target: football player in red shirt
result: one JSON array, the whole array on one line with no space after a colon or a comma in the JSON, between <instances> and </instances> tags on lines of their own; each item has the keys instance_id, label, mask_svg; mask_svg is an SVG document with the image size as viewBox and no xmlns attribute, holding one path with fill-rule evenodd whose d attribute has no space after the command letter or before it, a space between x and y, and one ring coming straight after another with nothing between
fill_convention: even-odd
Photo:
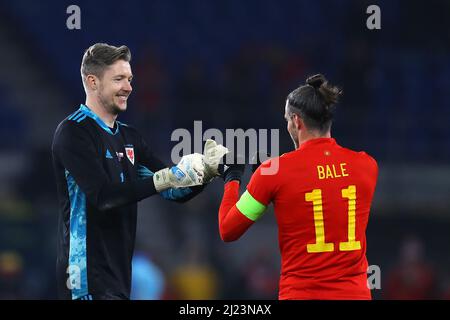
<instances>
[{"instance_id":1,"label":"football player in red shirt","mask_svg":"<svg viewBox=\"0 0 450 320\"><path fill-rule=\"evenodd\" d=\"M254 173L244 193L239 199L239 187L244 165L231 165L223 176L225 182L224 193L219 212L219 229L222 240L227 242L236 240L263 214L269 203L273 203L278 226L279 244L282 259L279 287L279 299L371 299L371 293L367 283L366 238L365 234L378 173L377 162L365 152L356 152L338 145L330 134L333 112L341 91L327 82L323 75L316 75L307 79L305 85L299 87L288 95L285 108L287 128L295 144L295 150L263 162Z\"/></svg>"}]
</instances>

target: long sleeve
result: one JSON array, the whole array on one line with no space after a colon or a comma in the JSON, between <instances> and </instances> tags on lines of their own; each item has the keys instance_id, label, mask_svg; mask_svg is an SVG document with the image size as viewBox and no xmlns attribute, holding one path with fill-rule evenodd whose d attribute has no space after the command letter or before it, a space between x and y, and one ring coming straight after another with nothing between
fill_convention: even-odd
<instances>
[{"instance_id":1,"label":"long sleeve","mask_svg":"<svg viewBox=\"0 0 450 320\"><path fill-rule=\"evenodd\" d=\"M239 181L231 181L224 185L224 192L219 210L219 214L218 218L219 222L219 231L222 240L226 242L234 241L240 238L254 222L241 213L236 206L236 204L239 198Z\"/></svg>"},{"instance_id":2,"label":"long sleeve","mask_svg":"<svg viewBox=\"0 0 450 320\"><path fill-rule=\"evenodd\" d=\"M108 177L102 165L95 141L88 131L73 122L68 123L63 123L56 131L52 147L53 156L58 164L64 167L66 174L66 178L72 177L86 195L88 201L94 206L100 210L108 210L142 200L143 199L157 193L154 186L153 179L145 179L120 183L111 182Z\"/></svg>"},{"instance_id":3,"label":"long sleeve","mask_svg":"<svg viewBox=\"0 0 450 320\"><path fill-rule=\"evenodd\" d=\"M259 167L252 176L245 192L239 197L239 181L232 181L224 185L224 193L219 211L219 229L222 240L226 242L236 240L256 221L264 214L269 203L272 199L277 185L273 175L266 175L261 172L261 168L270 167L270 159Z\"/></svg>"},{"instance_id":4,"label":"long sleeve","mask_svg":"<svg viewBox=\"0 0 450 320\"><path fill-rule=\"evenodd\" d=\"M139 176L142 178L147 178L152 177L155 172L164 168L169 167L166 165L155 156L144 139L139 135L139 151L138 153L140 158L138 159L139 165ZM201 185L199 186L180 188L175 189L173 188L167 189L160 193L163 198L169 200L177 202L182 203L186 202L193 198L202 192L206 185Z\"/></svg>"}]
</instances>

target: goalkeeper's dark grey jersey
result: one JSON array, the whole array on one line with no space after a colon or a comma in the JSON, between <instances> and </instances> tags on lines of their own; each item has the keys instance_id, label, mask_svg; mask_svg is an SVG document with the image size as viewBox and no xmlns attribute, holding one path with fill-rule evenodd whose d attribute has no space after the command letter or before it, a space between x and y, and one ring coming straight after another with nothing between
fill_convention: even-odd
<instances>
[{"instance_id":1,"label":"goalkeeper's dark grey jersey","mask_svg":"<svg viewBox=\"0 0 450 320\"><path fill-rule=\"evenodd\" d=\"M154 156L150 148L135 129L116 121L114 128L110 128L84 104L79 109L60 123L55 132L52 149L60 212L59 211L57 254L57 276L59 297L66 299L128 299L130 294L131 278L131 262L135 243L137 212L137 201L156 193L152 177L153 173L167 166ZM184 202L200 192L203 187L169 189L161 193L164 198Z\"/></svg>"}]
</instances>

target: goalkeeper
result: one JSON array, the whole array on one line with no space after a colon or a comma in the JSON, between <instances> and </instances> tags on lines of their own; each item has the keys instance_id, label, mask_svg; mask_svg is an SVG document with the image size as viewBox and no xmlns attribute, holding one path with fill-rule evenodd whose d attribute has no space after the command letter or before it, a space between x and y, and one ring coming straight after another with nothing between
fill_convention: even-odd
<instances>
[{"instance_id":1,"label":"goalkeeper","mask_svg":"<svg viewBox=\"0 0 450 320\"><path fill-rule=\"evenodd\" d=\"M105 44L95 44L85 51L81 66L81 74L86 94L86 103L60 123L55 133L52 148L53 159L60 209L57 240L57 274L59 298L88 300L97 299L129 299L131 282L131 263L135 242L138 201L158 193L166 199L181 202L191 199L202 191L204 182L208 182L218 174L217 165L226 150L223 146L207 143L207 158L200 154L185 155L177 165L169 168L157 158L142 137L135 129L116 120L117 116L126 110L128 97L132 90L131 84L132 76L130 63L131 55L127 46L116 47Z\"/></svg>"}]
</instances>

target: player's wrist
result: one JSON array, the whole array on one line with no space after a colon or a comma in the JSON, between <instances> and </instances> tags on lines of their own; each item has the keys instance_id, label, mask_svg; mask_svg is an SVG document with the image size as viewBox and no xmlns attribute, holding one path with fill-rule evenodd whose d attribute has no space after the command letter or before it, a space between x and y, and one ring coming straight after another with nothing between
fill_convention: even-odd
<instances>
[{"instance_id":1,"label":"player's wrist","mask_svg":"<svg viewBox=\"0 0 450 320\"><path fill-rule=\"evenodd\" d=\"M164 169L157 171L153 176L153 181L157 192L160 192L172 187L172 183L170 177L171 173L169 168L164 168Z\"/></svg>"},{"instance_id":2,"label":"player's wrist","mask_svg":"<svg viewBox=\"0 0 450 320\"><path fill-rule=\"evenodd\" d=\"M225 184L231 181L239 181L237 182L241 183L241 181L245 166L246 165L242 165L244 168L231 168L226 171L223 175L224 182Z\"/></svg>"}]
</instances>

